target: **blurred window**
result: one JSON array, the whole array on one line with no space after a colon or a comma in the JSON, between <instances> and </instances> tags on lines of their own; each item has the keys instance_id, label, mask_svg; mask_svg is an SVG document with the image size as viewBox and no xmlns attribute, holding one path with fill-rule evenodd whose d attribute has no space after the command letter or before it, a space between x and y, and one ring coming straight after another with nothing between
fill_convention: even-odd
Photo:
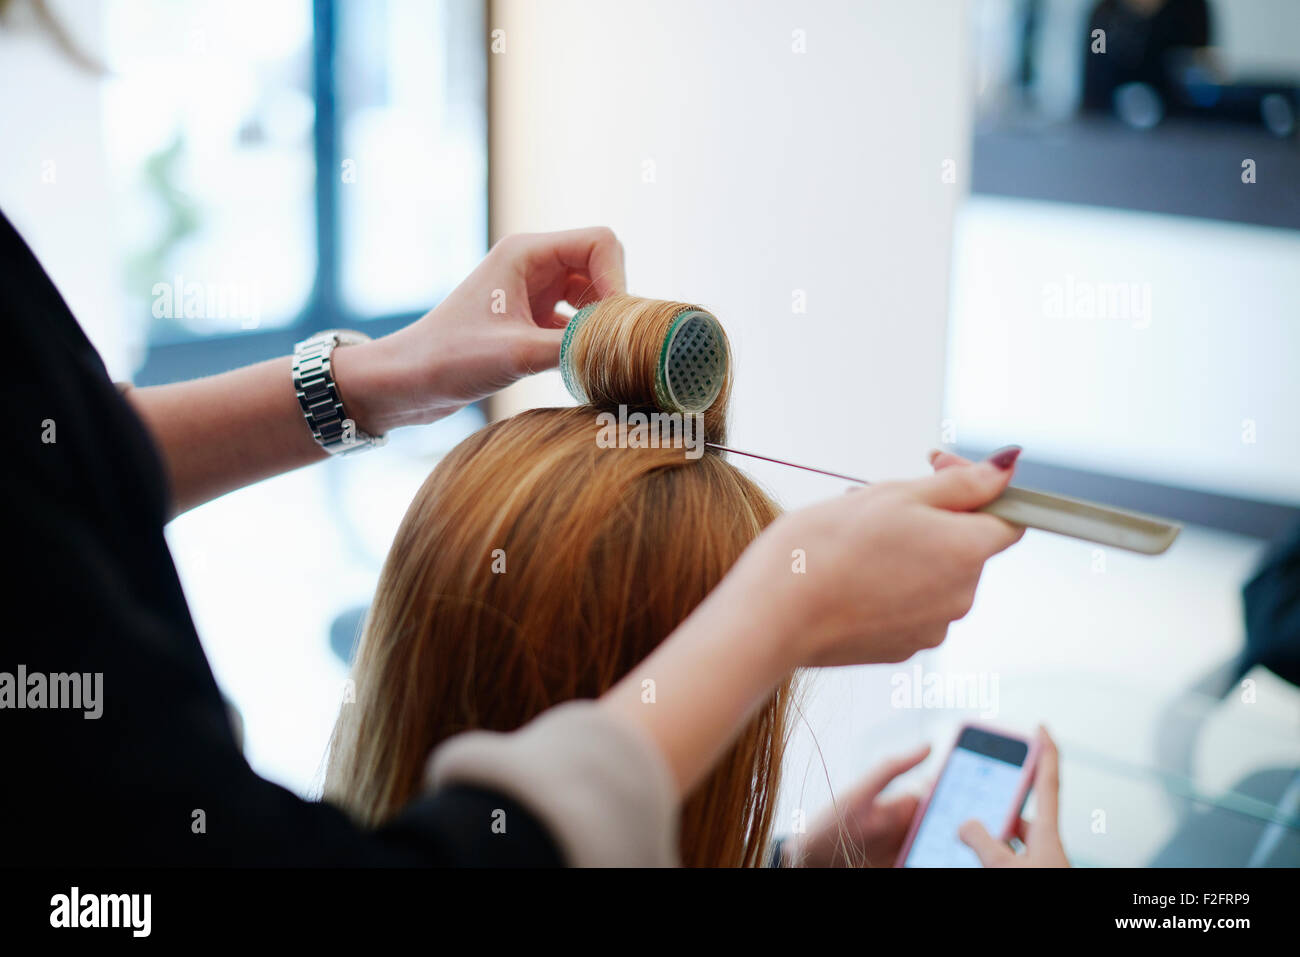
<instances>
[{"instance_id":1,"label":"blurred window","mask_svg":"<svg viewBox=\"0 0 1300 957\"><path fill-rule=\"evenodd\" d=\"M476 4L419 0L339 0L340 29L336 65L345 185L342 191L342 297L347 310L358 313L420 311L443 296L474 268L487 245L485 60L481 47L481 15L466 15Z\"/></svg>"},{"instance_id":2,"label":"blurred window","mask_svg":"<svg viewBox=\"0 0 1300 957\"><path fill-rule=\"evenodd\" d=\"M108 0L106 19L108 69L104 134L123 233L123 283L130 312L146 330L147 356L134 381L145 385L207 374L289 351L293 342L323 327L357 327L378 336L429 309L469 271L487 248L486 53L483 43L484 4L475 0L300 0L171 3L166 0Z\"/></svg>"}]
</instances>

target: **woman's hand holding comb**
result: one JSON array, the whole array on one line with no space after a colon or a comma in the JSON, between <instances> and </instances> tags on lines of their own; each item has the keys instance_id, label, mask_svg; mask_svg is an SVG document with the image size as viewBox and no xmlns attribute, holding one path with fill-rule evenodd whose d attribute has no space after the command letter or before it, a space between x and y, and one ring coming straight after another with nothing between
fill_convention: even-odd
<instances>
[{"instance_id":1,"label":"woman's hand holding comb","mask_svg":"<svg viewBox=\"0 0 1300 957\"><path fill-rule=\"evenodd\" d=\"M969 612L985 561L1017 541L1024 531L992 516L973 512L1002 494L1012 477L1017 448L980 464L955 465L923 479L873 485L837 499L783 516L744 556L735 573L763 578L770 616L795 634L793 656L797 665L836 665L901 661L944 640L949 623Z\"/></svg>"},{"instance_id":2,"label":"woman's hand holding comb","mask_svg":"<svg viewBox=\"0 0 1300 957\"><path fill-rule=\"evenodd\" d=\"M658 649L601 699L612 717L637 727L653 741L684 794L696 785L780 680L797 667L896 662L942 642L950 622L967 614L985 561L1017 541L1024 532L991 515L972 512L999 496L1010 482L1018 449L1009 449L982 463L955 465L923 479L874 485L781 517L756 539L720 584ZM644 696L648 681L657 689L652 702Z\"/></svg>"}]
</instances>

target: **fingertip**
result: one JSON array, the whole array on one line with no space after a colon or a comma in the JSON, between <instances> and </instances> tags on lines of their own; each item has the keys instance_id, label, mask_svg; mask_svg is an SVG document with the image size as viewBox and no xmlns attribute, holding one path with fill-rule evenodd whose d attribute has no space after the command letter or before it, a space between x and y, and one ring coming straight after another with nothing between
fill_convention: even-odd
<instances>
[{"instance_id":1,"label":"fingertip","mask_svg":"<svg viewBox=\"0 0 1300 957\"><path fill-rule=\"evenodd\" d=\"M1012 470L1023 450L1021 446L1013 444L1005 446L996 450L988 456L987 461L999 469L1008 472Z\"/></svg>"},{"instance_id":2,"label":"fingertip","mask_svg":"<svg viewBox=\"0 0 1300 957\"><path fill-rule=\"evenodd\" d=\"M1014 459L1011 466L1003 467L995 463L989 458L976 465L988 480L994 490L985 504L990 503L999 496L1009 487L1014 476ZM1021 527L1012 525L1012 529ZM1016 455L1020 455L1017 450Z\"/></svg>"},{"instance_id":3,"label":"fingertip","mask_svg":"<svg viewBox=\"0 0 1300 957\"><path fill-rule=\"evenodd\" d=\"M1014 474L1014 459L1011 465L1005 467L995 462L991 459L987 459L982 462L976 463L976 467L980 468L984 471L993 475L998 483L1004 485L1009 484ZM1017 458L1020 452L1015 452Z\"/></svg>"},{"instance_id":4,"label":"fingertip","mask_svg":"<svg viewBox=\"0 0 1300 957\"><path fill-rule=\"evenodd\" d=\"M927 742L909 751L905 752L895 759L895 766L899 769L897 773L901 774L914 768L922 762L930 754L930 746Z\"/></svg>"}]
</instances>

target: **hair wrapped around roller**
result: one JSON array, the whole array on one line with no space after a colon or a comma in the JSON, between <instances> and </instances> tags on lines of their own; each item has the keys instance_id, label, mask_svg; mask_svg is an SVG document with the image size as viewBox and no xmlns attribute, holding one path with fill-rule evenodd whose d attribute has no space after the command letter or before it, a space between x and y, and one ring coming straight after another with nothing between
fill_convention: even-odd
<instances>
[{"instance_id":1,"label":"hair wrapped around roller","mask_svg":"<svg viewBox=\"0 0 1300 957\"><path fill-rule=\"evenodd\" d=\"M598 408L613 409L620 405L645 410L704 415L705 434L710 441L724 441L731 386L730 349L724 329L712 314L691 304L617 295L584 307L571 319L562 343L560 369L567 389L578 401Z\"/></svg>"}]
</instances>

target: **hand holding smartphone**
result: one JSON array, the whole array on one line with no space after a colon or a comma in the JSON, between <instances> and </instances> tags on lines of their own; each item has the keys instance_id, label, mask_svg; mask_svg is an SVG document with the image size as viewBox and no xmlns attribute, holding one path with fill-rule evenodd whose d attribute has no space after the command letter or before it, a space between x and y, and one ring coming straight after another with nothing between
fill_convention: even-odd
<instances>
[{"instance_id":1,"label":"hand holding smartphone","mask_svg":"<svg viewBox=\"0 0 1300 957\"><path fill-rule=\"evenodd\" d=\"M958 837L958 831L965 821L977 819L996 840L1008 840L1014 833L1033 781L1039 754L1039 741L968 723L960 729L953 749L926 800L920 805L895 866L906 867L980 867L980 857ZM1051 799L1052 827L1055 828L1055 794Z\"/></svg>"}]
</instances>

